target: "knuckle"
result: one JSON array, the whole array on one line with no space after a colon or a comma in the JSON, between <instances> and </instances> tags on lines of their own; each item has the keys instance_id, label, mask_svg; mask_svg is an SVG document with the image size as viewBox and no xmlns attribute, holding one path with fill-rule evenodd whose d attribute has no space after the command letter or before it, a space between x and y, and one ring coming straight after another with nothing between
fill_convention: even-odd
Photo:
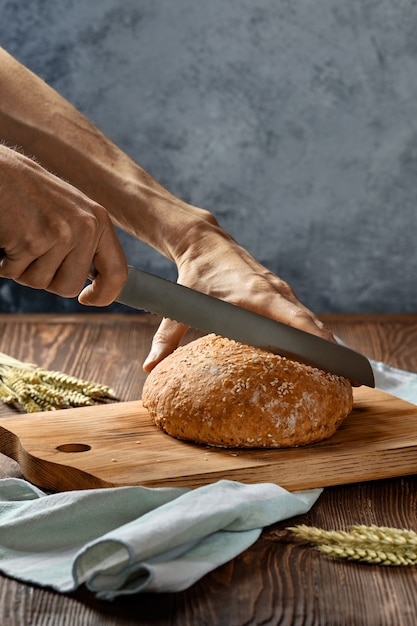
<instances>
[{"instance_id":1,"label":"knuckle","mask_svg":"<svg viewBox=\"0 0 417 626\"><path fill-rule=\"evenodd\" d=\"M77 296L80 292L82 288L77 288L66 285L55 285L53 280L50 284L42 288L47 291L58 295L64 298L73 298Z\"/></svg>"},{"instance_id":2,"label":"knuckle","mask_svg":"<svg viewBox=\"0 0 417 626\"><path fill-rule=\"evenodd\" d=\"M291 320L294 325L301 326L305 324L306 323L311 322L312 318L312 316L306 311L305 310L296 308L292 310L291 319Z\"/></svg>"},{"instance_id":3,"label":"knuckle","mask_svg":"<svg viewBox=\"0 0 417 626\"><path fill-rule=\"evenodd\" d=\"M265 277L255 274L250 274L244 277L243 281L239 281L237 291L227 297L227 300L239 306L256 310L260 310L264 308L267 300L271 293L271 286ZM249 306L249 302L252 304Z\"/></svg>"},{"instance_id":4,"label":"knuckle","mask_svg":"<svg viewBox=\"0 0 417 626\"><path fill-rule=\"evenodd\" d=\"M4 264L0 265L0 276L7 279L14 279L18 278L20 274L18 273L14 267L9 264Z\"/></svg>"},{"instance_id":5,"label":"knuckle","mask_svg":"<svg viewBox=\"0 0 417 626\"><path fill-rule=\"evenodd\" d=\"M181 337L187 327L181 323L174 320L164 319L163 321L155 333L153 339L153 344L164 345L171 344L176 341L177 337Z\"/></svg>"},{"instance_id":6,"label":"knuckle","mask_svg":"<svg viewBox=\"0 0 417 626\"><path fill-rule=\"evenodd\" d=\"M39 277L29 277L25 279L27 285L35 289L42 290L48 290L48 289L50 285L50 281L45 278ZM22 276L20 282L24 282L22 280L23 277L24 279L24 275Z\"/></svg>"},{"instance_id":7,"label":"knuckle","mask_svg":"<svg viewBox=\"0 0 417 626\"><path fill-rule=\"evenodd\" d=\"M169 343L170 339L170 334L167 330L166 328L160 328L155 332L152 343L155 345L156 344L165 344Z\"/></svg>"}]
</instances>

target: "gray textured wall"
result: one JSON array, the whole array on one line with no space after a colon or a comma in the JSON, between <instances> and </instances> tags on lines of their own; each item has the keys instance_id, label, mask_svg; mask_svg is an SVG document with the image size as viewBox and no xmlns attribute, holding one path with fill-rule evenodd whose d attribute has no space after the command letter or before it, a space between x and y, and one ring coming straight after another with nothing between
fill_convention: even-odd
<instances>
[{"instance_id":1,"label":"gray textured wall","mask_svg":"<svg viewBox=\"0 0 417 626\"><path fill-rule=\"evenodd\" d=\"M260 261L290 282L300 298L314 311L417 311L416 271L417 205L417 4L412 0L182 0L0 0L0 44L64 95L145 168L177 195L214 213L222 224ZM72 311L75 303L18 289L5 280L0 285L0 307L2 311L59 309ZM122 235L129 260L160 275L175 278L174 268L158 254Z\"/></svg>"}]
</instances>

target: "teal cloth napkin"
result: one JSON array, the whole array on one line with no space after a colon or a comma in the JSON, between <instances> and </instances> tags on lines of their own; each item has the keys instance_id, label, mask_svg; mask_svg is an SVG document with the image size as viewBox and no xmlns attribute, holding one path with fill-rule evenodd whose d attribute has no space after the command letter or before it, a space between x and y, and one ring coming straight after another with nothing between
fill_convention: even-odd
<instances>
[{"instance_id":1,"label":"teal cloth napkin","mask_svg":"<svg viewBox=\"0 0 417 626\"><path fill-rule=\"evenodd\" d=\"M395 368L380 361L369 359L374 375L376 388L398 397L411 403L417 404L417 374L415 373ZM336 336L336 341L342 345L348 346L340 337Z\"/></svg>"},{"instance_id":2,"label":"teal cloth napkin","mask_svg":"<svg viewBox=\"0 0 417 626\"><path fill-rule=\"evenodd\" d=\"M417 374L392 367L382 362L370 360L374 374L376 387L390 394L398 397L411 403L417 404Z\"/></svg>"},{"instance_id":3,"label":"teal cloth napkin","mask_svg":"<svg viewBox=\"0 0 417 626\"><path fill-rule=\"evenodd\" d=\"M22 581L50 587L61 592L71 592L83 583L100 598L110 600L120 595L142 592L172 592L186 589L207 573L238 555L256 541L265 526L309 511L323 490L319 489L291 493L274 484L266 483L251 485L225 480L192 490L184 488L146 488L140 486L65 492L48 495L24 480L10 478L0 480L0 570L5 574Z\"/></svg>"}]
</instances>

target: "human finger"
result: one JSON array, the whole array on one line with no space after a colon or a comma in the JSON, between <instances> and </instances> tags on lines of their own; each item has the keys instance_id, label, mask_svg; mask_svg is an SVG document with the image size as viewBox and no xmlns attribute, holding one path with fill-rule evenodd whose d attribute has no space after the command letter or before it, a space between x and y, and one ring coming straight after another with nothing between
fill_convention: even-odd
<instances>
[{"instance_id":1,"label":"human finger","mask_svg":"<svg viewBox=\"0 0 417 626\"><path fill-rule=\"evenodd\" d=\"M14 270L12 278L18 283L36 289L46 290L64 297L74 297L79 293L84 285L87 274L88 260L87 262L81 257L71 260L70 256L62 258L62 251L55 247L31 261L24 270L18 273Z\"/></svg>"},{"instance_id":2,"label":"human finger","mask_svg":"<svg viewBox=\"0 0 417 626\"><path fill-rule=\"evenodd\" d=\"M143 364L144 371L149 373L156 365L175 350L188 329L188 326L164 317L153 338L151 348L149 353Z\"/></svg>"},{"instance_id":3,"label":"human finger","mask_svg":"<svg viewBox=\"0 0 417 626\"><path fill-rule=\"evenodd\" d=\"M85 287L78 296L79 302L84 305L93 306L106 306L112 303L120 292L127 278L128 271L126 258L122 247L112 227L106 230L102 236L92 261L94 268L94 275L90 277L93 281ZM88 269L88 274L91 267L91 262Z\"/></svg>"},{"instance_id":4,"label":"human finger","mask_svg":"<svg viewBox=\"0 0 417 626\"><path fill-rule=\"evenodd\" d=\"M235 299L235 303L270 318L299 329L319 336L330 341L335 341L333 334L315 314L302 303L298 299L290 285L273 274L269 273L265 275L255 277L246 281L244 291L240 291L238 299Z\"/></svg>"}]
</instances>

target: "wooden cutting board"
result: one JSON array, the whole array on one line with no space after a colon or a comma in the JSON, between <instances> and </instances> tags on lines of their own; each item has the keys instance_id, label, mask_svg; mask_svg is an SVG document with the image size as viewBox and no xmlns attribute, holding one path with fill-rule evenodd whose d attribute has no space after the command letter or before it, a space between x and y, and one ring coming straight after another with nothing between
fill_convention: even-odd
<instances>
[{"instance_id":1,"label":"wooden cutting board","mask_svg":"<svg viewBox=\"0 0 417 626\"><path fill-rule=\"evenodd\" d=\"M230 479L249 483L274 482L290 490L322 487L417 473L417 406L376 390L362 387L354 390L354 410L334 436L324 442L294 449L262 450L229 450L212 448L179 441L165 434L154 426L141 402L127 402L33 414L16 414L0 418L0 451L18 462L25 477L42 488L55 491L128 485L196 487L222 479Z\"/></svg>"}]
</instances>

